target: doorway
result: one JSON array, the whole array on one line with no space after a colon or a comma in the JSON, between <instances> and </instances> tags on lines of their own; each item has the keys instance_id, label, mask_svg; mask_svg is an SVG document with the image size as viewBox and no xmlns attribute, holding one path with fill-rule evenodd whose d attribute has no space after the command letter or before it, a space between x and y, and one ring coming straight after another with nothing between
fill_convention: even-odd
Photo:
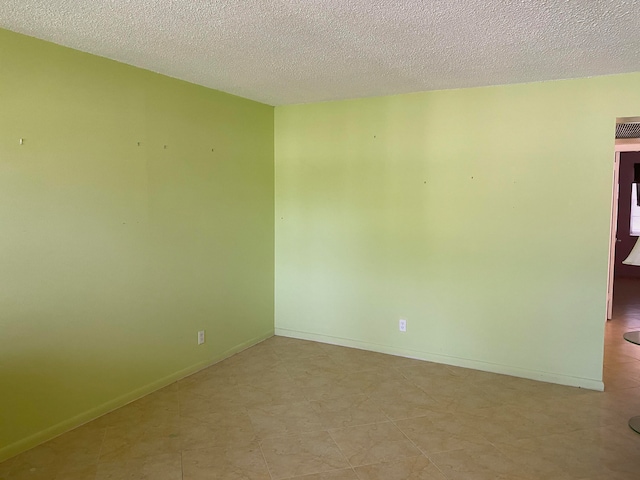
<instances>
[{"instance_id":1,"label":"doorway","mask_svg":"<svg viewBox=\"0 0 640 480\"><path fill-rule=\"evenodd\" d=\"M640 386L640 349L623 339L623 334L628 331L640 330L640 266L623 264L638 241L640 230L636 223L632 229L632 210L638 210L637 199L633 197L634 183L638 181L634 165L640 163L640 119L636 117L632 119L617 119L612 208L609 268L609 281L607 297L607 319L605 331L604 359L603 364L603 380L607 391ZM620 125L626 122L634 124L628 130L626 139ZM632 202L636 203L635 209Z\"/></svg>"},{"instance_id":2,"label":"doorway","mask_svg":"<svg viewBox=\"0 0 640 480\"><path fill-rule=\"evenodd\" d=\"M632 193L634 181L637 181L634 174L634 167L636 163L640 164L640 117L628 117L616 119L615 159L614 164L610 246L607 300L607 320L611 320L614 308L616 279L628 278L633 279L640 279L640 266L632 265L626 265L622 263L634 247L639 237L637 232L631 232Z\"/></svg>"}]
</instances>

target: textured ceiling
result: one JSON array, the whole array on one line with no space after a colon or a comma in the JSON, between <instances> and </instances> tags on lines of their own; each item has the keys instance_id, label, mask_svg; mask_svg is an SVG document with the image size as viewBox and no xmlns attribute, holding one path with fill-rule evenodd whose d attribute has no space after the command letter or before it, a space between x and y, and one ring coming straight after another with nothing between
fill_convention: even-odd
<instances>
[{"instance_id":1,"label":"textured ceiling","mask_svg":"<svg viewBox=\"0 0 640 480\"><path fill-rule=\"evenodd\" d=\"M384 95L428 90L526 82L636 71L640 70L640 0L306 0L1 0L0 5L0 27L11 30L273 105Z\"/></svg>"}]
</instances>

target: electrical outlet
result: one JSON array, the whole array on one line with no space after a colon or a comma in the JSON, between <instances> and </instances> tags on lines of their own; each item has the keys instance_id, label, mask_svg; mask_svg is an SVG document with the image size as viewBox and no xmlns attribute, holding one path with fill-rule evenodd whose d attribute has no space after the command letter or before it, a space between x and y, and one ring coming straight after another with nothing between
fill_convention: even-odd
<instances>
[{"instance_id":1,"label":"electrical outlet","mask_svg":"<svg viewBox=\"0 0 640 480\"><path fill-rule=\"evenodd\" d=\"M198 331L198 345L204 344L205 342L205 332L204 330L202 331Z\"/></svg>"},{"instance_id":2,"label":"electrical outlet","mask_svg":"<svg viewBox=\"0 0 640 480\"><path fill-rule=\"evenodd\" d=\"M407 321L404 319L400 319L399 322L399 331L402 332L406 332L407 330Z\"/></svg>"}]
</instances>

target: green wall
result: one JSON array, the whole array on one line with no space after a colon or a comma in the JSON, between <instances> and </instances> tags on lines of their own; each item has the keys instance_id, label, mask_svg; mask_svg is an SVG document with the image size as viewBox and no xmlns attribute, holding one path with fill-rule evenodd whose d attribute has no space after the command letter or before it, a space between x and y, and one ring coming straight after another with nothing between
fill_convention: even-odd
<instances>
[{"instance_id":1,"label":"green wall","mask_svg":"<svg viewBox=\"0 0 640 480\"><path fill-rule=\"evenodd\" d=\"M0 460L1 460L273 334L274 248L273 107L246 100L0 29ZM197 347L197 330L207 331L207 343Z\"/></svg>"},{"instance_id":2,"label":"green wall","mask_svg":"<svg viewBox=\"0 0 640 480\"><path fill-rule=\"evenodd\" d=\"M337 102L275 107L276 213L276 333L359 347L595 389L602 389L602 366L615 116L640 115L640 73L577 80L433 92ZM397 331L400 317L408 321L407 333Z\"/></svg>"}]
</instances>

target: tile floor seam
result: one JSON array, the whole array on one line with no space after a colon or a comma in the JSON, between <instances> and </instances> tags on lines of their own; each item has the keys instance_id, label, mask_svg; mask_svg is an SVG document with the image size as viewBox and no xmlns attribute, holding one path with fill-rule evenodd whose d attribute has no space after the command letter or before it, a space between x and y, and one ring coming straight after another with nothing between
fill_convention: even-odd
<instances>
[{"instance_id":1,"label":"tile floor seam","mask_svg":"<svg viewBox=\"0 0 640 480\"><path fill-rule=\"evenodd\" d=\"M388 423L394 423L390 420L384 420L386 421L378 422L373 422L362 424L350 425L346 426L338 427L327 428L326 431L330 432L331 430L335 431L350 428L364 427L383 424Z\"/></svg>"},{"instance_id":2,"label":"tile floor seam","mask_svg":"<svg viewBox=\"0 0 640 480\"><path fill-rule=\"evenodd\" d=\"M258 437L259 441L265 441L263 440L273 439L286 438L298 435L305 434L317 433L321 432L325 432L329 429L325 428L320 428L316 429L299 431L293 431L288 433L269 435L262 437Z\"/></svg>"},{"instance_id":3,"label":"tile floor seam","mask_svg":"<svg viewBox=\"0 0 640 480\"><path fill-rule=\"evenodd\" d=\"M420 390L426 395L433 399L438 403L437 400L432 397L430 392L425 388L418 384L414 381L410 379L408 379L409 381L413 383L414 386Z\"/></svg>"},{"instance_id":4,"label":"tile floor seam","mask_svg":"<svg viewBox=\"0 0 640 480\"><path fill-rule=\"evenodd\" d=\"M271 480L274 480L274 477L272 473L263 450L262 447L262 441L258 441L258 447L260 450L261 455L265 464L267 471Z\"/></svg>"},{"instance_id":5,"label":"tile floor seam","mask_svg":"<svg viewBox=\"0 0 640 480\"><path fill-rule=\"evenodd\" d=\"M272 440L293 437L299 435L310 434L317 433L326 432L326 429L315 429L313 430L296 431L289 433L285 434L269 435L262 437L258 437L259 441L262 442L268 440Z\"/></svg>"},{"instance_id":6,"label":"tile floor seam","mask_svg":"<svg viewBox=\"0 0 640 480\"><path fill-rule=\"evenodd\" d=\"M379 404L377 400L370 395L367 395L367 399L370 400L376 404L382 413L387 419L387 420L395 425L395 423L393 419L385 412L380 408L379 408ZM383 422L376 422L379 423L385 423Z\"/></svg>"},{"instance_id":7,"label":"tile floor seam","mask_svg":"<svg viewBox=\"0 0 640 480\"><path fill-rule=\"evenodd\" d=\"M443 476L445 480L454 480L453 478L446 474L438 464L430 457L426 455L425 456L434 466L438 471Z\"/></svg>"},{"instance_id":8,"label":"tile floor seam","mask_svg":"<svg viewBox=\"0 0 640 480\"><path fill-rule=\"evenodd\" d=\"M356 467L350 467L350 469L353 473L355 475L356 479L361 480L360 474L359 476L358 473L355 468Z\"/></svg>"},{"instance_id":9,"label":"tile floor seam","mask_svg":"<svg viewBox=\"0 0 640 480\"><path fill-rule=\"evenodd\" d=\"M398 429L413 445L417 450L421 452L421 455L428 459L443 476L447 479L449 479L449 478L431 458L427 455L425 451L418 446L393 420L392 422ZM415 417L413 418L417 418L419 417ZM405 420L407 419L402 419Z\"/></svg>"},{"instance_id":10,"label":"tile floor seam","mask_svg":"<svg viewBox=\"0 0 640 480\"><path fill-rule=\"evenodd\" d=\"M102 455L102 453L106 439L108 425L103 428L102 437L102 439L100 443L100 448L98 453L97 462L96 474L94 478L97 478L98 474L98 469Z\"/></svg>"},{"instance_id":11,"label":"tile floor seam","mask_svg":"<svg viewBox=\"0 0 640 480\"><path fill-rule=\"evenodd\" d=\"M272 480L286 480L298 478L303 477L310 475L318 475L326 473L333 471L342 470L346 468L338 468L336 469L326 470L322 471L305 473L301 475L294 475L290 477L282 477L277 479L272 476ZM354 469L349 460L344 453L335 440L327 430L323 430L322 433L326 433L329 437L350 468ZM300 437L307 434L314 433L319 433L318 431L316 432L302 432L291 435L288 437ZM262 441L260 444L262 450ZM277 438L283 438L282 436ZM265 463L266 461L266 455L265 457Z\"/></svg>"},{"instance_id":12,"label":"tile floor seam","mask_svg":"<svg viewBox=\"0 0 640 480\"><path fill-rule=\"evenodd\" d=\"M355 467L351 462L351 461L344 452L335 439L329 430L327 430L327 432L329 436L336 446L349 465L351 469L355 471ZM357 472L355 472L356 474L357 476Z\"/></svg>"},{"instance_id":13,"label":"tile floor seam","mask_svg":"<svg viewBox=\"0 0 640 480\"><path fill-rule=\"evenodd\" d=\"M411 442L425 457L430 458L426 451L419 447L400 427L396 425L396 426ZM462 447L460 448L455 448L444 450L440 450L431 452L431 454L438 454L451 452L460 450L464 450L469 447ZM483 440L489 444L492 443L488 439L480 434L478 434ZM410 419L402 419L402 421L407 420L412 420ZM412 417L415 418L420 418L425 416L419 417ZM394 424L395 426L395 421Z\"/></svg>"},{"instance_id":14,"label":"tile floor seam","mask_svg":"<svg viewBox=\"0 0 640 480\"><path fill-rule=\"evenodd\" d=\"M422 455L423 456L428 459L430 463L434 465L434 466L442 475L446 480L451 480L451 478L447 475L445 473L435 461L428 455L419 448L416 446L417 449L421 451Z\"/></svg>"}]
</instances>

